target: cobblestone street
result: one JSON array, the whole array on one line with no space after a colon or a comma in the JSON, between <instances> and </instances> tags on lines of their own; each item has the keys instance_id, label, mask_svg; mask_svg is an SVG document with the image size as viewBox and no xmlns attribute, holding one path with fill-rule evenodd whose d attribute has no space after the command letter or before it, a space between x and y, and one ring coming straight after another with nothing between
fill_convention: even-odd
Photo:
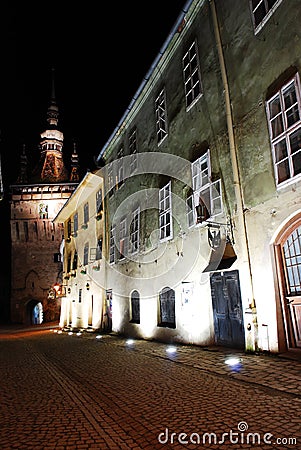
<instances>
[{"instance_id":1,"label":"cobblestone street","mask_svg":"<svg viewBox=\"0 0 301 450\"><path fill-rule=\"evenodd\" d=\"M260 449L301 449L300 415L301 411L301 361L274 356L247 354L229 349L195 347L177 345L175 353L168 353L170 346L159 342L137 341L129 342L125 339L114 335L105 335L101 337L95 333L70 334L47 329L33 332L23 332L0 335L1 381L1 419L0 450L20 449L59 450L96 449L150 449L204 448L221 449L237 448ZM239 361L233 366L226 363L230 357L236 357Z\"/></svg>"}]
</instances>

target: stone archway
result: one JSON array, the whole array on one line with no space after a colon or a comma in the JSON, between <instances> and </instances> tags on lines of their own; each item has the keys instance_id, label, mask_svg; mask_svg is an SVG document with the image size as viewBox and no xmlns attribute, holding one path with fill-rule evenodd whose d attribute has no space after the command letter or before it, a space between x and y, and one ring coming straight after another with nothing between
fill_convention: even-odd
<instances>
[{"instance_id":1,"label":"stone archway","mask_svg":"<svg viewBox=\"0 0 301 450\"><path fill-rule=\"evenodd\" d=\"M42 323L43 321L43 306L41 302L37 300L31 299L33 300L28 301L25 307L25 323L28 325L37 325Z\"/></svg>"},{"instance_id":2,"label":"stone archway","mask_svg":"<svg viewBox=\"0 0 301 450\"><path fill-rule=\"evenodd\" d=\"M273 243L274 249L277 284L276 286L277 312L278 334L279 345L280 351L287 349L293 348L301 350L301 211L287 220L279 229Z\"/></svg>"}]
</instances>

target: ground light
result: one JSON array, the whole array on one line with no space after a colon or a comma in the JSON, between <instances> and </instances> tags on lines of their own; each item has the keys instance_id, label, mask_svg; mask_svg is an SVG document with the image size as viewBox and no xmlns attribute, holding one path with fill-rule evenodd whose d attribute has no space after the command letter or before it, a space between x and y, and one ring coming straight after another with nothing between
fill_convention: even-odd
<instances>
[{"instance_id":1,"label":"ground light","mask_svg":"<svg viewBox=\"0 0 301 450\"><path fill-rule=\"evenodd\" d=\"M171 354L169 355L173 355L177 353L177 348L174 346L168 346L166 349L166 353Z\"/></svg>"},{"instance_id":2,"label":"ground light","mask_svg":"<svg viewBox=\"0 0 301 450\"><path fill-rule=\"evenodd\" d=\"M130 346L134 345L134 339L127 339L126 341L126 345L129 346Z\"/></svg>"},{"instance_id":3,"label":"ground light","mask_svg":"<svg viewBox=\"0 0 301 450\"><path fill-rule=\"evenodd\" d=\"M96 339L100 339L104 336L101 335L98 335L97 334Z\"/></svg>"}]
</instances>

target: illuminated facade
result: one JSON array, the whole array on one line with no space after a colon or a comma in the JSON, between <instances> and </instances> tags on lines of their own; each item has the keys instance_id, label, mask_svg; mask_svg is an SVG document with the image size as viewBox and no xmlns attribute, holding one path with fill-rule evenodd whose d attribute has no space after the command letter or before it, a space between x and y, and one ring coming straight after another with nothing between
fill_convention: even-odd
<instances>
[{"instance_id":1,"label":"illuminated facade","mask_svg":"<svg viewBox=\"0 0 301 450\"><path fill-rule=\"evenodd\" d=\"M76 149L74 149L72 157L72 172L70 177L63 161L63 133L57 129L58 119L58 110L55 99L54 85L52 85L52 93L50 105L47 114L48 129L41 134L40 149L40 159L36 168L29 174L26 152L24 147L21 157L21 164L19 177L16 184L10 186L10 217L11 239L11 320L16 323L37 324L46 321L59 320L60 308L60 299L56 298L53 286L62 279L62 263L59 250L63 235L63 224L53 224L53 219L76 188L79 182L78 159Z\"/></svg>"},{"instance_id":2,"label":"illuminated facade","mask_svg":"<svg viewBox=\"0 0 301 450\"><path fill-rule=\"evenodd\" d=\"M289 348L301 348L301 205L300 201L301 185L301 100L300 80L301 60L300 9L298 1L251 2L212 0L194 0L188 2L124 115L98 157L98 162L104 160L107 271L106 276L106 290L112 298L112 327L114 331L132 336L203 345L215 344L254 350L277 352Z\"/></svg>"},{"instance_id":3,"label":"illuminated facade","mask_svg":"<svg viewBox=\"0 0 301 450\"><path fill-rule=\"evenodd\" d=\"M100 173L88 172L68 201L54 219L54 225L64 223L64 234L65 238L62 243L61 249L63 264L63 279L57 296L61 298L60 327L70 329L97 329L110 326L110 317L106 315L105 276L105 259L103 253L104 225L103 204L103 180Z\"/></svg>"}]
</instances>

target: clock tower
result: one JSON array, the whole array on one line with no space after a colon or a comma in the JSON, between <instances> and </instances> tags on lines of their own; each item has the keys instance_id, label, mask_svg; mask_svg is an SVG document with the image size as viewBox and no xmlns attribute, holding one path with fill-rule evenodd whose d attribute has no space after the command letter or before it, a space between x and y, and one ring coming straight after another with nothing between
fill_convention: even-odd
<instances>
[{"instance_id":1,"label":"clock tower","mask_svg":"<svg viewBox=\"0 0 301 450\"><path fill-rule=\"evenodd\" d=\"M24 145L20 160L20 172L16 184L10 186L10 219L11 241L11 298L10 307L11 321L15 323L34 324L59 320L60 308L60 299L56 299L53 293L53 287L57 282L61 282L62 272L62 264L60 250L63 234L63 225L51 222L77 187L80 180L77 150L74 146L72 153L70 175L64 163L63 154L64 135L58 128L59 111L56 101L54 81L54 71L52 71L52 80L50 104L47 111L47 122L46 129L40 135L40 141L39 148L40 152L38 164L32 172L28 171L28 161Z\"/></svg>"}]
</instances>

